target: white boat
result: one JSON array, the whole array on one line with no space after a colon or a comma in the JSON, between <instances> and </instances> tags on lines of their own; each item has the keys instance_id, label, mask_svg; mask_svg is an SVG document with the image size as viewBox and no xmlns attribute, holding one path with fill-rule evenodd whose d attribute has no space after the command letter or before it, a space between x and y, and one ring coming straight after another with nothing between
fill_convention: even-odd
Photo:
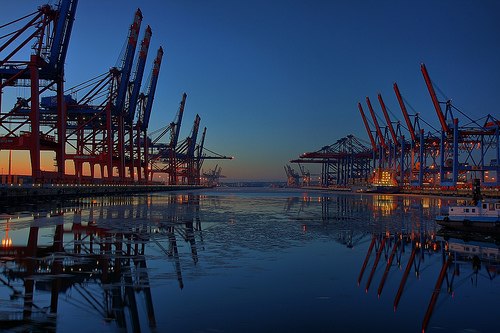
<instances>
[{"instance_id":1,"label":"white boat","mask_svg":"<svg viewBox=\"0 0 500 333\"><path fill-rule=\"evenodd\" d=\"M436 222L441 225L453 229L458 229L466 231L479 231L500 233L500 201L484 201L480 192L479 182L475 182L473 185L473 195L472 202L469 204L448 207L448 213L440 216L436 216Z\"/></svg>"},{"instance_id":2,"label":"white boat","mask_svg":"<svg viewBox=\"0 0 500 333\"><path fill-rule=\"evenodd\" d=\"M438 224L451 228L465 230L472 230L474 229L480 231L492 230L500 233L500 202L488 202L480 200L476 205L450 206L448 209L448 214L435 217Z\"/></svg>"}]
</instances>

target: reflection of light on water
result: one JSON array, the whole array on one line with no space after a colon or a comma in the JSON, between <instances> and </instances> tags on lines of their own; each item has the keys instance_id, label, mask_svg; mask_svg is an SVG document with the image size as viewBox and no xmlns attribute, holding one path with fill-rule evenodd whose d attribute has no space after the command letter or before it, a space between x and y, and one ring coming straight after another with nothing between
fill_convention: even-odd
<instances>
[{"instance_id":1,"label":"reflection of light on water","mask_svg":"<svg viewBox=\"0 0 500 333\"><path fill-rule=\"evenodd\" d=\"M12 246L12 239L8 237L8 232L6 232L6 234L5 238L2 238L2 247L8 247Z\"/></svg>"},{"instance_id":2,"label":"reflection of light on water","mask_svg":"<svg viewBox=\"0 0 500 333\"><path fill-rule=\"evenodd\" d=\"M8 218L6 226L5 236L6 237L2 238L1 245L3 247L11 247L12 245L12 238L9 237L9 231L10 227L9 226L9 222L12 220Z\"/></svg>"},{"instance_id":3,"label":"reflection of light on water","mask_svg":"<svg viewBox=\"0 0 500 333\"><path fill-rule=\"evenodd\" d=\"M177 195L177 198L176 199L177 203L181 204L185 201L186 201L183 195Z\"/></svg>"},{"instance_id":4,"label":"reflection of light on water","mask_svg":"<svg viewBox=\"0 0 500 333\"><path fill-rule=\"evenodd\" d=\"M378 196L374 196L373 203L374 208L380 212L382 216L390 216L393 211L397 208L397 204L394 200L394 196L384 195L376 195Z\"/></svg>"},{"instance_id":5,"label":"reflection of light on water","mask_svg":"<svg viewBox=\"0 0 500 333\"><path fill-rule=\"evenodd\" d=\"M430 208L430 198L426 197L423 197L422 200L422 207L428 209L426 208Z\"/></svg>"},{"instance_id":6,"label":"reflection of light on water","mask_svg":"<svg viewBox=\"0 0 500 333\"><path fill-rule=\"evenodd\" d=\"M405 197L404 196L403 203L404 208L409 208L411 205L411 201L409 197Z\"/></svg>"}]
</instances>

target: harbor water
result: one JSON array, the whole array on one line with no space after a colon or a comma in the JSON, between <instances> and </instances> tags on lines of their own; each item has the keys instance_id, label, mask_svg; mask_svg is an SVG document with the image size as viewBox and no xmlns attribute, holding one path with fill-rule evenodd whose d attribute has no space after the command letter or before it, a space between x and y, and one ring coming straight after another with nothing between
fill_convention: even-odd
<instances>
[{"instance_id":1,"label":"harbor water","mask_svg":"<svg viewBox=\"0 0 500 333\"><path fill-rule=\"evenodd\" d=\"M156 193L125 197L87 198L75 201L0 208L0 331L5 332L375 332L498 332L496 305L500 296L500 258L498 240L485 235L452 233L442 231L433 219L449 205L455 205L460 198L342 193L293 189L240 188L218 188L203 190Z\"/></svg>"}]
</instances>

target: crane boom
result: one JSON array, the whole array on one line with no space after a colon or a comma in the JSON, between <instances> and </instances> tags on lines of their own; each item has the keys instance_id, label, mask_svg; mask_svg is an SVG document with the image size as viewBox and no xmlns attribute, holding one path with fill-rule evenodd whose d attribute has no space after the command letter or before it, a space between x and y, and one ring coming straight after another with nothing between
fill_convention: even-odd
<instances>
[{"instance_id":1,"label":"crane boom","mask_svg":"<svg viewBox=\"0 0 500 333\"><path fill-rule=\"evenodd\" d=\"M50 69L55 71L56 75L60 75L63 74L64 64L68 48L72 28L78 0L60 0L57 22L51 49L49 61L48 61Z\"/></svg>"},{"instance_id":2,"label":"crane boom","mask_svg":"<svg viewBox=\"0 0 500 333\"><path fill-rule=\"evenodd\" d=\"M149 84L148 91L146 96L147 100L145 108L143 114L143 118L141 124L141 128L144 132L147 130L149 123L155 91L161 65L163 54L163 48L161 47L157 50L157 55L154 61L151 78L151 80Z\"/></svg>"},{"instance_id":3,"label":"crane boom","mask_svg":"<svg viewBox=\"0 0 500 333\"><path fill-rule=\"evenodd\" d=\"M199 174L203 164L204 160L203 152L206 133L207 128L205 126L202 135L202 137L200 141L200 143L197 148L196 164L197 164L196 168L198 173L198 179L200 175Z\"/></svg>"},{"instance_id":4,"label":"crane boom","mask_svg":"<svg viewBox=\"0 0 500 333\"><path fill-rule=\"evenodd\" d=\"M13 56L18 55L25 45L31 42L33 43L32 47L35 55L40 56L42 51L51 47L45 42L51 39L50 32L51 23L53 23L58 12L47 4L39 7L37 12L32 19L21 28L13 32L2 37L1 39L11 36L8 40L0 44L0 78L7 80L0 82L0 88L13 83L15 79L26 78L30 78L28 71L24 70L19 73L19 69L10 65L4 66L9 62ZM41 72L40 78L53 78L53 73L47 76L47 72ZM21 43L19 41L25 33L30 34ZM4 50L8 50L9 54L1 54ZM35 28L35 31L31 32L30 28ZM16 20L10 23L18 22ZM12 50L9 48L15 48Z\"/></svg>"},{"instance_id":5,"label":"crane boom","mask_svg":"<svg viewBox=\"0 0 500 333\"><path fill-rule=\"evenodd\" d=\"M426 69L425 64L421 63L421 70L432 100L433 104L443 131L447 134L450 130L447 123L438 100L434 89L429 75Z\"/></svg>"},{"instance_id":6,"label":"crane boom","mask_svg":"<svg viewBox=\"0 0 500 333\"><path fill-rule=\"evenodd\" d=\"M417 138L416 137L414 126L412 124L407 111L406 106L400 93L397 83L394 83L393 87L402 111L404 118L409 130L412 142L416 142Z\"/></svg>"},{"instance_id":7,"label":"crane boom","mask_svg":"<svg viewBox=\"0 0 500 333\"><path fill-rule=\"evenodd\" d=\"M368 135L373 149L375 151L377 150L377 146L373 137L373 135L371 131L364 112L362 108L361 103L358 103L358 108L360 112Z\"/></svg>"},{"instance_id":8,"label":"crane boom","mask_svg":"<svg viewBox=\"0 0 500 333\"><path fill-rule=\"evenodd\" d=\"M175 123L173 125L173 130L171 138L170 147L174 149L177 145L182 121L187 95L186 93L183 93L181 102L180 103Z\"/></svg>"},{"instance_id":9,"label":"crane boom","mask_svg":"<svg viewBox=\"0 0 500 333\"><path fill-rule=\"evenodd\" d=\"M382 109L388 127L391 134L391 136L395 145L398 145L399 143L397 139L397 136L393 127L390 119L384 102L380 93L378 95L378 99Z\"/></svg>"},{"instance_id":10,"label":"crane boom","mask_svg":"<svg viewBox=\"0 0 500 333\"><path fill-rule=\"evenodd\" d=\"M118 86L116 99L114 112L117 114L121 114L124 109L125 99L130 77L133 60L136 47L141 24L142 20L142 12L138 8L135 14L133 23L130 27L128 36L127 41L127 45L125 53L122 62L120 72L120 81Z\"/></svg>"},{"instance_id":11,"label":"crane boom","mask_svg":"<svg viewBox=\"0 0 500 333\"><path fill-rule=\"evenodd\" d=\"M138 98L143 75L151 37L152 33L150 26L148 25L145 31L144 37L141 43L141 47L139 51L139 55L134 78L133 82L133 86L129 101L127 117L127 122L132 123L135 116L135 112L137 105Z\"/></svg>"},{"instance_id":12,"label":"crane boom","mask_svg":"<svg viewBox=\"0 0 500 333\"><path fill-rule=\"evenodd\" d=\"M378 133L379 140L383 148L386 149L387 147L385 140L379 125L375 114L370 101L369 97L366 97L366 101L376 129L377 135Z\"/></svg>"},{"instance_id":13,"label":"crane boom","mask_svg":"<svg viewBox=\"0 0 500 333\"><path fill-rule=\"evenodd\" d=\"M187 151L186 155L189 157L194 157L194 154L196 143L199 127L200 121L201 119L199 115L197 114L195 118L195 119L192 130L191 135L188 139L188 144Z\"/></svg>"},{"instance_id":14,"label":"crane boom","mask_svg":"<svg viewBox=\"0 0 500 333\"><path fill-rule=\"evenodd\" d=\"M199 161L202 157L202 153L203 153L205 138L207 129L205 126L204 128L198 149L197 156L197 157Z\"/></svg>"}]
</instances>

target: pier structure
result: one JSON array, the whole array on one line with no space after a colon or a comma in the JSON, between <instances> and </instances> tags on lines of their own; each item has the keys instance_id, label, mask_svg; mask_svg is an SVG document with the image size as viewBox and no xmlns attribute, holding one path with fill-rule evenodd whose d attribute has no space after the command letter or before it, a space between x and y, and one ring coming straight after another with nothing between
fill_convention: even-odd
<instances>
[{"instance_id":1,"label":"pier structure","mask_svg":"<svg viewBox=\"0 0 500 333\"><path fill-rule=\"evenodd\" d=\"M369 97L366 97L366 109L358 102L358 108L370 142L365 154L370 156L369 170L373 174L388 173L399 187L412 190L431 189L451 189L470 188L472 179L478 178L485 188L500 189L500 120L490 113L478 119L473 119L453 105L451 99L439 100L432 81L425 65L421 63L421 71L440 125L439 129L434 128L416 112L412 114L407 109L413 110L400 91L396 82L393 87L405 125L390 111L381 94L377 95L383 117L379 117ZM318 151L300 155L299 159L290 161L296 163L322 163L322 170L330 170L331 160L322 157L316 154L323 151L323 157L327 156L327 146ZM335 177L326 172L322 172L322 187L336 186L355 181L356 174L350 174L345 177ZM352 155L354 160L351 164L359 163L365 166L365 156ZM319 156L313 160L306 158L309 156ZM369 118L365 110L370 114Z\"/></svg>"},{"instance_id":2,"label":"pier structure","mask_svg":"<svg viewBox=\"0 0 500 333\"><path fill-rule=\"evenodd\" d=\"M138 8L128 29L123 54L118 65L99 75L70 88L64 86L66 74L64 68L78 1L74 0L61 0L57 6L46 5L38 8L34 13L0 26L1 35L9 37L0 47L0 150L29 151L29 161L9 161L9 172L0 178L3 184L22 179L33 184L89 184L97 182L112 184L152 184L154 172L165 172L169 175L163 183L171 185L199 185L201 168L205 159L231 159L204 149L205 129L199 143L197 137L201 117L197 115L191 135L185 141L178 141L182 117L182 113L177 118L171 131L175 137L168 145L168 149L148 132L150 118L164 51L161 45L156 52L148 82L143 84L143 76L153 33L150 26L146 26L141 42L139 38L143 16ZM5 107L1 97L7 89L22 89L28 93L28 97L18 97L14 107ZM11 164L30 163L30 177L15 177L11 169ZM54 172L42 167L41 152L51 152L54 159ZM167 170L157 167L159 160L168 166ZM29 59L22 59L31 52Z\"/></svg>"}]
</instances>

